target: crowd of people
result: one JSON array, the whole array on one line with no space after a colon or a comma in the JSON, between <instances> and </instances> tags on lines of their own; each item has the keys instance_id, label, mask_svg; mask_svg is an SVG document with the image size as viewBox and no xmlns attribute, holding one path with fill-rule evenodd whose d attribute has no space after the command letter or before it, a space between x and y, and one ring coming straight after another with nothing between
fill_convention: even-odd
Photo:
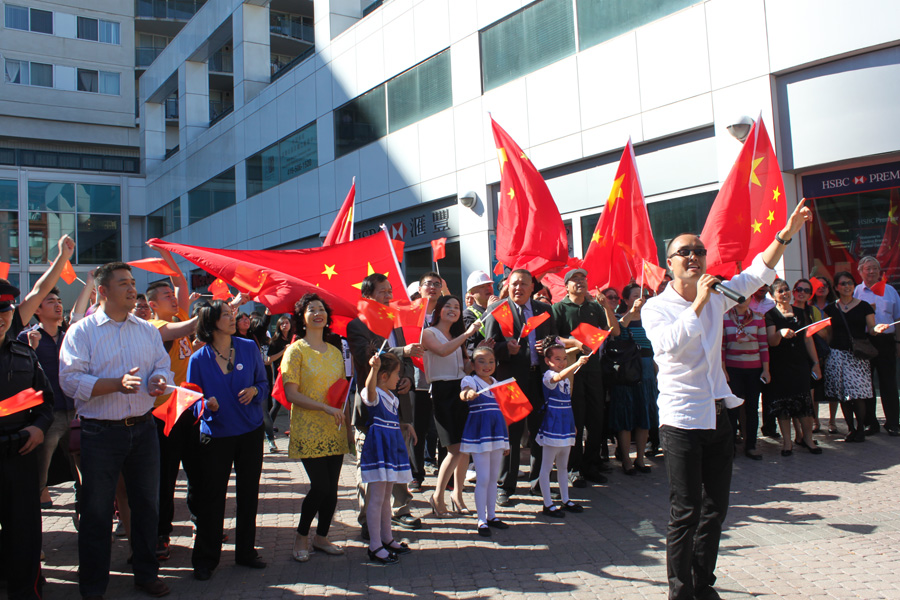
<instances>
[{"instance_id":1,"label":"crowd of people","mask_svg":"<svg viewBox=\"0 0 900 600\"><path fill-rule=\"evenodd\" d=\"M92 272L68 316L54 286L75 245L64 235L57 259L18 304L19 289L0 279L0 360L9 375L3 399L30 388L44 392L41 405L0 418L3 553L9 598L40 598L41 507L53 506L47 480L52 461L62 459L75 482L80 592L84 598L101 598L107 590L114 514L126 525L136 586L153 597L170 593L159 575L159 563L169 558L180 468L189 483L185 500L196 530L191 558L195 579L209 580L220 562L228 486L234 472L236 516L234 563L254 570L267 567L254 545L264 446L277 453L275 419L281 406L271 398L279 372L290 411L288 457L301 460L308 479L291 556L304 563L316 552L340 556L345 550L328 537L337 506L340 476L350 454L356 471L359 524L371 564L393 565L415 549L395 538L393 528L421 529L422 518L411 513L413 497L429 486L427 519L470 518L476 535L488 537L510 527L498 517L497 507L513 507L522 492L542 499L541 516L556 520L584 510L568 489L609 483L610 450L626 476L652 472L648 459L665 452L668 471L688 487L692 476L684 462L694 442L681 434L699 427L753 461L763 461L759 435L781 440L781 456L790 457L797 447L822 455L815 434L838 434L837 405L846 420L845 442L862 442L882 427L875 417L875 374L889 436L900 435L896 364L900 297L892 286L873 292L882 274L874 257L860 259L858 273L843 271L817 281L774 279L770 254L733 281L757 293L741 304L716 300L716 310L701 311L709 297L704 248L697 237L678 236L666 252L674 283L653 291L633 282L622 289L588 290L588 272L575 268L562 273L566 295L551 303L549 291L528 270L512 270L498 286L484 271L472 272L458 296L437 272L426 272L409 291L427 305L421 340L407 340L399 326L386 339L372 331L361 317L350 322L343 338L334 333L332 308L318 294L303 294L290 315L275 315L245 312L246 296L210 301L192 293L172 256L157 249L177 275L152 284L140 295L129 265L115 261ZM712 421L686 404L672 412L690 381L673 392L664 379L675 364L696 375L713 364L729 388L714 391L715 415ZM670 589L677 589L692 565L671 539L696 526L699 517L673 487L669 537ZM193 386L205 396L170 427L151 413L169 399L174 385ZM533 408L524 419L507 423L492 387L513 377ZM397 294L386 276L376 273L363 280L360 296L387 306ZM583 323L610 332L602 352L594 352L573 333ZM704 337L697 357L691 330L719 319L721 346ZM328 400L334 384L350 379L353 387L343 408ZM506 303L514 323L512 336L491 313ZM474 513L463 494L474 470ZM808 337L802 329L826 318L832 323ZM550 317L522 336L526 321L546 313ZM519 471L522 445L530 449L527 475ZM678 286L693 277L695 299ZM826 427L820 423L819 404L829 404ZM695 321L683 316L687 307L696 309ZM554 466L559 488L550 488ZM711 521L721 526L724 508Z\"/></svg>"}]
</instances>

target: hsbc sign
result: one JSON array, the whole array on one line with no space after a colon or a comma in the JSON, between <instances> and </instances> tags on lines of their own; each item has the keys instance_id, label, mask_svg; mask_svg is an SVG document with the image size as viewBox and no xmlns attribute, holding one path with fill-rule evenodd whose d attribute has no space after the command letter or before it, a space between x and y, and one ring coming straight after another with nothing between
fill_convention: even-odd
<instances>
[{"instance_id":1,"label":"hsbc sign","mask_svg":"<svg viewBox=\"0 0 900 600\"><path fill-rule=\"evenodd\" d=\"M355 224L354 229L354 238L361 238L379 232L382 222L392 239L403 241L410 245L426 244L441 237L453 238L459 235L458 218L458 206L456 197L454 196L422 204L397 212L387 214Z\"/></svg>"},{"instance_id":2,"label":"hsbc sign","mask_svg":"<svg viewBox=\"0 0 900 600\"><path fill-rule=\"evenodd\" d=\"M802 182L803 195L807 198L815 198L886 189L900 186L900 163L885 164L862 167L812 175L802 175Z\"/></svg>"}]
</instances>

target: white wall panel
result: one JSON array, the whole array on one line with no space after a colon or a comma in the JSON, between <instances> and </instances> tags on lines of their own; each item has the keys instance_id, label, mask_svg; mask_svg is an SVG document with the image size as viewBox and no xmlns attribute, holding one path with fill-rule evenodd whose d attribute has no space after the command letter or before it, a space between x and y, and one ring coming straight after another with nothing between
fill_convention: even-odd
<instances>
[{"instance_id":1,"label":"white wall panel","mask_svg":"<svg viewBox=\"0 0 900 600\"><path fill-rule=\"evenodd\" d=\"M451 79L453 103L460 104L481 96L482 88L481 76L479 39L477 34L472 34L451 46Z\"/></svg>"},{"instance_id":2,"label":"white wall panel","mask_svg":"<svg viewBox=\"0 0 900 600\"><path fill-rule=\"evenodd\" d=\"M448 0L428 0L416 4L413 10L415 38L415 59L418 63L450 46L450 33Z\"/></svg>"},{"instance_id":3,"label":"white wall panel","mask_svg":"<svg viewBox=\"0 0 900 600\"><path fill-rule=\"evenodd\" d=\"M581 126L586 129L609 123L640 112L640 88L638 72L636 37L633 32L581 52L577 57L581 118Z\"/></svg>"},{"instance_id":4,"label":"white wall panel","mask_svg":"<svg viewBox=\"0 0 900 600\"><path fill-rule=\"evenodd\" d=\"M649 140L701 127L713 123L713 117L712 96L709 92L698 96L663 106L656 109L647 111L642 114L644 138Z\"/></svg>"},{"instance_id":5,"label":"white wall panel","mask_svg":"<svg viewBox=\"0 0 900 600\"><path fill-rule=\"evenodd\" d=\"M528 143L533 146L576 133L580 130L580 115L576 58L573 56L553 64L526 77L527 100L530 138Z\"/></svg>"},{"instance_id":6,"label":"white wall panel","mask_svg":"<svg viewBox=\"0 0 900 600\"><path fill-rule=\"evenodd\" d=\"M384 78L388 79L407 69L415 64L415 37L413 12L409 11L402 14L397 18L385 25L384 30Z\"/></svg>"},{"instance_id":7,"label":"white wall panel","mask_svg":"<svg viewBox=\"0 0 900 600\"><path fill-rule=\"evenodd\" d=\"M353 97L378 85L384 81L384 40L381 31L377 31L360 42L356 47L357 81Z\"/></svg>"},{"instance_id":8,"label":"white wall panel","mask_svg":"<svg viewBox=\"0 0 900 600\"><path fill-rule=\"evenodd\" d=\"M389 193L388 170L388 159L385 139L362 147L358 152L359 158L359 176L357 182L357 197L363 200L368 200Z\"/></svg>"},{"instance_id":9,"label":"white wall panel","mask_svg":"<svg viewBox=\"0 0 900 600\"><path fill-rule=\"evenodd\" d=\"M604 153L624 146L630 136L634 144L644 140L641 118L639 114L624 119L589 129L582 132L583 152L586 157Z\"/></svg>"},{"instance_id":10,"label":"white wall panel","mask_svg":"<svg viewBox=\"0 0 900 600\"><path fill-rule=\"evenodd\" d=\"M708 38L710 69L712 89L715 89L757 77L768 72L768 43L766 29L765 7L763 0L745 0L741 2L730 0L715 0L705 4Z\"/></svg>"},{"instance_id":11,"label":"white wall panel","mask_svg":"<svg viewBox=\"0 0 900 600\"><path fill-rule=\"evenodd\" d=\"M477 0L453 0L449 2L449 14L450 42L454 43L478 30L477 8Z\"/></svg>"},{"instance_id":12,"label":"white wall panel","mask_svg":"<svg viewBox=\"0 0 900 600\"><path fill-rule=\"evenodd\" d=\"M445 110L418 123L419 138L420 178L424 181L452 173L456 170L455 151L453 145L454 133L453 110Z\"/></svg>"},{"instance_id":13,"label":"white wall panel","mask_svg":"<svg viewBox=\"0 0 900 600\"><path fill-rule=\"evenodd\" d=\"M389 135L387 139L388 157L389 187L392 192L412 185L420 181L418 125L414 124Z\"/></svg>"},{"instance_id":14,"label":"white wall panel","mask_svg":"<svg viewBox=\"0 0 900 600\"><path fill-rule=\"evenodd\" d=\"M357 74L356 53L352 49L334 58L330 65L332 82L333 104L334 107L340 106L358 95L361 90L357 90Z\"/></svg>"},{"instance_id":15,"label":"white wall panel","mask_svg":"<svg viewBox=\"0 0 900 600\"><path fill-rule=\"evenodd\" d=\"M483 108L481 98L453 107L454 121L454 135L452 139L455 152L457 168L463 168L482 163L486 156L486 136L490 136L490 127L487 115Z\"/></svg>"}]
</instances>

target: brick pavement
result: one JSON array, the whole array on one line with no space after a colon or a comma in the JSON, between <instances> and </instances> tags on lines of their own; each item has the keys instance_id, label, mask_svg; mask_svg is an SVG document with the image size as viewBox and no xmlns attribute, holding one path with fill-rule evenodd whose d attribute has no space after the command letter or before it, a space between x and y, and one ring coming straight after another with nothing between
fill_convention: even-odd
<instances>
[{"instance_id":1,"label":"brick pavement","mask_svg":"<svg viewBox=\"0 0 900 600\"><path fill-rule=\"evenodd\" d=\"M338 509L330 538L348 548L345 557L328 557L319 552L303 565L289 558L299 510L307 486L301 463L286 457L287 439L280 435L278 443L283 453L265 456L256 542L269 567L259 572L233 565L233 545L225 544L221 565L207 583L193 580L190 564L190 529L180 483L171 559L162 564L161 574L172 590L172 599L215 598L226 600L250 598L385 597L494 598L665 599L665 527L667 515L667 485L662 456L652 460L653 473L629 477L613 469L608 485L573 491L573 498L583 502L586 512L552 523L538 514L540 499L520 496L518 505L500 511L512 528L487 539L474 535L474 518L430 519L426 499L431 487L415 495L414 511L426 524L422 530L397 534L409 540L415 551L393 567L368 566L355 519L354 473L349 460L345 463ZM760 443L765 460L757 463L739 456L735 463L731 504L719 559L717 590L727 599L900 598L900 520L894 498L900 479L900 440L881 434L862 444L842 444L839 435L818 435L824 454L815 457L799 447L791 457L780 457L780 445L763 438ZM44 512L46 598L77 598L77 536L71 521L73 496L69 485L53 489L55 507ZM113 541L112 581L106 598L136 598L127 561L127 543L120 539ZM470 485L466 502L473 507Z\"/></svg>"}]
</instances>

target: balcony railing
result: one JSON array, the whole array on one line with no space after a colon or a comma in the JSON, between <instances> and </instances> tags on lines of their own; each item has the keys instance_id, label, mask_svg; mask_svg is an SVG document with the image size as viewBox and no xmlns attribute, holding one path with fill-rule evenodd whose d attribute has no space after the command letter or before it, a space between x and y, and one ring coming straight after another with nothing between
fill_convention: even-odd
<instances>
[{"instance_id":1,"label":"balcony railing","mask_svg":"<svg viewBox=\"0 0 900 600\"><path fill-rule=\"evenodd\" d=\"M209 58L208 69L210 72L229 73L233 73L233 55L230 50L226 52L222 48Z\"/></svg>"},{"instance_id":2,"label":"balcony railing","mask_svg":"<svg viewBox=\"0 0 900 600\"><path fill-rule=\"evenodd\" d=\"M170 119L177 120L179 117L179 107L178 98L167 98L165 101L165 117L167 120Z\"/></svg>"},{"instance_id":3,"label":"balcony railing","mask_svg":"<svg viewBox=\"0 0 900 600\"><path fill-rule=\"evenodd\" d=\"M136 0L136 4L135 13L137 17L163 19L188 20L206 3L206 0Z\"/></svg>"},{"instance_id":4,"label":"balcony railing","mask_svg":"<svg viewBox=\"0 0 900 600\"><path fill-rule=\"evenodd\" d=\"M160 55L164 48L148 47L135 47L135 63L136 67L149 67L156 58Z\"/></svg>"},{"instance_id":5,"label":"balcony railing","mask_svg":"<svg viewBox=\"0 0 900 600\"><path fill-rule=\"evenodd\" d=\"M274 12L270 12L270 33L281 35L307 42L313 44L315 39L313 22L309 17Z\"/></svg>"}]
</instances>

